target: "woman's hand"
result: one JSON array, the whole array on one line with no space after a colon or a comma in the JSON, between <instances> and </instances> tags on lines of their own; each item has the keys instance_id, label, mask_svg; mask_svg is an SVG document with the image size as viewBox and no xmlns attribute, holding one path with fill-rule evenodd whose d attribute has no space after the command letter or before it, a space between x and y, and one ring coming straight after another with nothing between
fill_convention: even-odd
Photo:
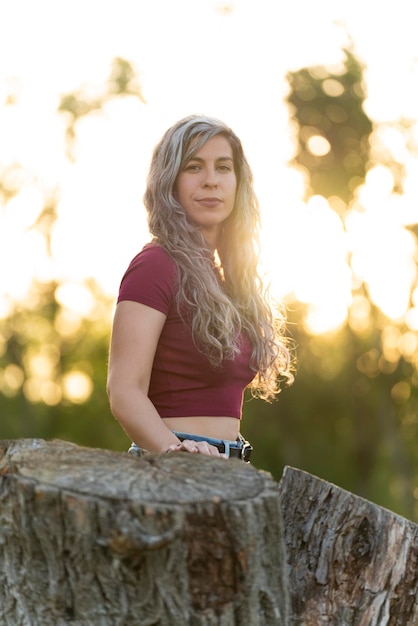
<instances>
[{"instance_id":1,"label":"woman's hand","mask_svg":"<svg viewBox=\"0 0 418 626\"><path fill-rule=\"evenodd\" d=\"M167 450L167 452L185 451L194 454L200 454L210 456L216 456L222 458L228 458L225 454L220 452L217 447L212 445L205 441L195 441L186 439L181 442L177 444L171 444Z\"/></svg>"}]
</instances>

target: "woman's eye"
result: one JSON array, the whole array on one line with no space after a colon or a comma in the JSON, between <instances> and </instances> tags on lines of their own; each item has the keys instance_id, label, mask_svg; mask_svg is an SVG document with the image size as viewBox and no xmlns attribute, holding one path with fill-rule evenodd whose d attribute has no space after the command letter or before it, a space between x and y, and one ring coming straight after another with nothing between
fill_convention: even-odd
<instances>
[{"instance_id":1,"label":"woman's eye","mask_svg":"<svg viewBox=\"0 0 418 626\"><path fill-rule=\"evenodd\" d=\"M197 161L189 161L191 162L187 163L186 164L184 167L185 171L192 170L199 170L200 168L201 167L199 162Z\"/></svg>"},{"instance_id":2,"label":"woman's eye","mask_svg":"<svg viewBox=\"0 0 418 626\"><path fill-rule=\"evenodd\" d=\"M190 163L185 166L183 171L190 172L198 172L202 170L202 165L198 163ZM223 173L226 173L232 171L233 167L228 163L221 163L216 166L217 170Z\"/></svg>"}]
</instances>

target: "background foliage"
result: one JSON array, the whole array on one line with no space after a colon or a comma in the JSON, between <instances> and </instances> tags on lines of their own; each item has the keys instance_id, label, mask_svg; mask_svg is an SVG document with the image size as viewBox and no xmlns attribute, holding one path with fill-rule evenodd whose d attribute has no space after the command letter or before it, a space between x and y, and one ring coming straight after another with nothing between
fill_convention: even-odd
<instances>
[{"instance_id":1,"label":"background foliage","mask_svg":"<svg viewBox=\"0 0 418 626\"><path fill-rule=\"evenodd\" d=\"M418 388L416 331L403 319L389 320L372 301L367 283L358 277L352 265L352 299L346 322L334 331L314 336L306 325L307 306L290 293L287 299L290 329L298 347L298 373L293 387L284 390L277 402L270 404L247 398L244 408L243 432L255 446L254 464L269 471L279 480L285 464L301 468L413 519L418 519L418 454L416 449ZM108 345L114 304L92 279L80 287L92 303L87 314L76 315L67 304L71 295L55 282L34 283L24 302L14 303L0 324L0 438L36 437L68 439L83 445L125 450L129 441L109 412L105 389ZM381 162L393 172L397 190L402 190L403 164L373 141L377 130L363 109L365 91L363 68L353 52L346 49L346 62L343 68L308 67L289 74L289 114L295 137L294 167L304 174L306 199L316 195L324 196L343 223L350 209L362 210L357 191L371 166ZM125 59L116 59L108 81L94 97L83 91L63 95L59 108L66 121L67 157L73 160L78 120L99 110L104 102L129 95L144 100L134 70ZM50 254L49 235L57 215L55 190L43 190L45 202L32 227L44 236L46 254ZM20 190L26 175L19 163L0 165L0 193L5 204ZM398 130L408 136L408 124L401 119Z\"/></svg>"}]
</instances>

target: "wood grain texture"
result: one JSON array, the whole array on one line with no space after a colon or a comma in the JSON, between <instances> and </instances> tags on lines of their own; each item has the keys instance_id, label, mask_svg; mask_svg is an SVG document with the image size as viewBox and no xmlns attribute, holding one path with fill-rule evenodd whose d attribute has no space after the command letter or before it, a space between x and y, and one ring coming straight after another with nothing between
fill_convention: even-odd
<instances>
[{"instance_id":1,"label":"wood grain texture","mask_svg":"<svg viewBox=\"0 0 418 626\"><path fill-rule=\"evenodd\" d=\"M302 471L287 467L279 484L285 529L285 539L289 569L291 600L294 625L311 626L418 626L418 526L389 511Z\"/></svg>"},{"instance_id":2,"label":"wood grain texture","mask_svg":"<svg viewBox=\"0 0 418 626\"><path fill-rule=\"evenodd\" d=\"M0 442L0 624L7 626L119 626L132 625L177 626L288 625L289 598L278 485L269 476L238 460L225 460L179 453L134 458L127 454L81 447L60 441L20 440Z\"/></svg>"}]
</instances>

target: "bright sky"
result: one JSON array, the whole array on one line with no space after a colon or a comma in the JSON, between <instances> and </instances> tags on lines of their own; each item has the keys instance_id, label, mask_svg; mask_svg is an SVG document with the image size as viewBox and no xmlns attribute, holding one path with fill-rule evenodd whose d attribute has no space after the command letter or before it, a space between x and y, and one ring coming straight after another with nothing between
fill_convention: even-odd
<instances>
[{"instance_id":1,"label":"bright sky","mask_svg":"<svg viewBox=\"0 0 418 626\"><path fill-rule=\"evenodd\" d=\"M349 32L357 53L367 65L367 114L376 122L418 118L418 48L414 0L378 4L371 0L295 0L286 3L275 0L83 0L0 0L0 167L17 161L34 174L21 193L0 210L0 316L6 314L8 298L23 298L34 274L43 278L52 275L70 283L79 283L87 276L94 276L109 294L115 296L125 267L148 238L141 198L152 148L170 124L189 113L204 113L224 119L241 136L253 171L264 218L264 255L278 295L292 292L312 306L311 329L319 332L344 320L350 297L351 279L346 263L347 245L355 245L356 255L353 261L360 275L368 280L377 303L393 318L403 314L415 272L415 241L402 226L418 221L417 196L417 159L409 158L406 193L394 199L387 170L371 172L363 193L368 219L353 214L348 237L340 220L321 198L315 198L307 205L301 202L301 182L287 164L293 150L284 98L286 72L308 65L338 63ZM64 122L56 113L60 95L86 84L100 85L108 77L111 61L118 55L135 63L147 104L128 98L110 103L101 114L84 119L77 128L77 159L73 165L64 156ZM46 263L42 237L28 230L42 207L41 187L59 189L59 218L52 240L54 263ZM1 106L11 89L17 93L18 105ZM397 136L392 137L400 152L407 150Z\"/></svg>"}]
</instances>

